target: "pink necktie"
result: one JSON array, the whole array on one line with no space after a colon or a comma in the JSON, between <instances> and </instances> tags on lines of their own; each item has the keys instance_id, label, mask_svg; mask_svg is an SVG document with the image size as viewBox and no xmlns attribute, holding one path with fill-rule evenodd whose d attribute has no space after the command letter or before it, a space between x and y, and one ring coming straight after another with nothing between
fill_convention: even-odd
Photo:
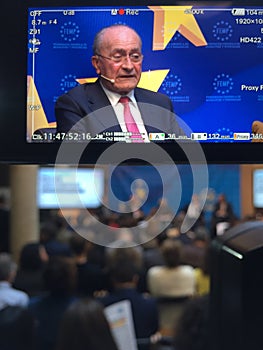
<instances>
[{"instance_id":1,"label":"pink necktie","mask_svg":"<svg viewBox=\"0 0 263 350\"><path fill-rule=\"evenodd\" d=\"M123 104L124 108L124 119L128 133L129 132L133 134L130 137L133 143L134 142L143 142L143 139L140 133L137 125L134 119L130 110L129 103L130 99L128 98L130 97L124 96L120 98L119 102Z\"/></svg>"}]
</instances>

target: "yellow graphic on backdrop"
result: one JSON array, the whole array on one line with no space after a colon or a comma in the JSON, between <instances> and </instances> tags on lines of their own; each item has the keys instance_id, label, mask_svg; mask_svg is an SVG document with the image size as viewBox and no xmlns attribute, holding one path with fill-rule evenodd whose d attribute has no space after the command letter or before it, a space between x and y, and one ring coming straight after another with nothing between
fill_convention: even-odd
<instances>
[{"instance_id":1,"label":"yellow graphic on backdrop","mask_svg":"<svg viewBox=\"0 0 263 350\"><path fill-rule=\"evenodd\" d=\"M208 45L204 37L194 16L191 12L192 6L148 6L154 13L153 38L153 50L164 50L174 35L177 31L187 39L195 46L203 46Z\"/></svg>"},{"instance_id":2,"label":"yellow graphic on backdrop","mask_svg":"<svg viewBox=\"0 0 263 350\"><path fill-rule=\"evenodd\" d=\"M32 76L28 76L27 79L27 136L29 140L30 140L33 133L38 129L42 128L46 128L55 126L55 123L48 123L40 98L38 93Z\"/></svg>"}]
</instances>

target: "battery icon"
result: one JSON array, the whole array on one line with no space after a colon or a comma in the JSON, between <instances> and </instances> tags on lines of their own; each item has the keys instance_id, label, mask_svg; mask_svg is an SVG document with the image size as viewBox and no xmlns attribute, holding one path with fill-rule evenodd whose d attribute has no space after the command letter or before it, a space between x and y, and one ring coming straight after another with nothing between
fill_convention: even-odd
<instances>
[{"instance_id":1,"label":"battery icon","mask_svg":"<svg viewBox=\"0 0 263 350\"><path fill-rule=\"evenodd\" d=\"M200 141L203 140L207 140L207 133L191 133L191 139L194 140Z\"/></svg>"},{"instance_id":2,"label":"battery icon","mask_svg":"<svg viewBox=\"0 0 263 350\"><path fill-rule=\"evenodd\" d=\"M233 8L231 12L233 16L245 16L245 9L243 8Z\"/></svg>"},{"instance_id":3,"label":"battery icon","mask_svg":"<svg viewBox=\"0 0 263 350\"><path fill-rule=\"evenodd\" d=\"M149 133L149 140L152 141L160 141L165 140L165 133Z\"/></svg>"}]
</instances>

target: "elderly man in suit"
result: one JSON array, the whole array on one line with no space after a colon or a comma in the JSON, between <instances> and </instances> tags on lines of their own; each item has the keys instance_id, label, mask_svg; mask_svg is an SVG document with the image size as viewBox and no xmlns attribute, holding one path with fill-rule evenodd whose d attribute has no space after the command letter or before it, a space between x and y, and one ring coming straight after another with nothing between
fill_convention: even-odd
<instances>
[{"instance_id":1,"label":"elderly man in suit","mask_svg":"<svg viewBox=\"0 0 263 350\"><path fill-rule=\"evenodd\" d=\"M173 133L177 135L185 134L178 125L173 110L171 100L165 95L137 87L141 76L143 56L141 51L142 43L138 34L129 26L116 24L102 29L94 38L92 63L99 77L95 83L89 83L80 85L58 98L55 109L58 132L67 132L72 131L80 133L87 132L94 134L101 133L105 131L117 131L128 132L136 138L145 142L149 141L148 132L156 132ZM133 117L132 121L127 121L127 115Z\"/></svg>"}]
</instances>

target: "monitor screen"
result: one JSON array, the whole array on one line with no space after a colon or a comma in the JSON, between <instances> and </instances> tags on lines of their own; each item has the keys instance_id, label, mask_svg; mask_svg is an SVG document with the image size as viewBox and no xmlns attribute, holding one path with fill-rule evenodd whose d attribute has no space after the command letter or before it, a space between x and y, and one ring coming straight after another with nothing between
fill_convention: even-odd
<instances>
[{"instance_id":1,"label":"monitor screen","mask_svg":"<svg viewBox=\"0 0 263 350\"><path fill-rule=\"evenodd\" d=\"M256 208L263 208L263 169L255 169L253 172L253 206Z\"/></svg>"},{"instance_id":2,"label":"monitor screen","mask_svg":"<svg viewBox=\"0 0 263 350\"><path fill-rule=\"evenodd\" d=\"M59 96L65 94L78 85L92 83L99 77L91 63L93 39L98 31L104 27L116 24L123 24L132 27L141 36L143 57L141 78L138 87L165 94L171 99L178 122L185 134L149 132L148 137L150 141L178 141L182 140L218 143L249 142L260 136L252 133L252 123L257 120L263 120L262 106L263 102L263 8L212 5L141 6L81 7L28 8L28 65L27 72L28 84L27 107L27 142L45 142L65 140L75 142L90 140L109 142L121 141L128 142L130 137L123 131L103 131L92 134L88 127L79 133L66 133L65 128L54 133L57 123L55 109L55 104ZM43 133L33 133L40 128L49 128ZM109 77L102 77L102 84ZM76 108L73 113L80 113Z\"/></svg>"},{"instance_id":3,"label":"monitor screen","mask_svg":"<svg viewBox=\"0 0 263 350\"><path fill-rule=\"evenodd\" d=\"M261 162L261 147L263 124L262 106L263 100L263 24L262 20L263 8L259 1L161 1L154 5L149 2L141 2L139 6L130 1L124 6L117 1L111 3L86 1L57 0L53 1L31 0L26 4L13 0L3 4L3 19L0 25L1 32L9 35L3 35L2 45L6 48L1 56L1 87L0 124L3 131L0 141L2 151L0 161L31 163L75 163L74 157L57 157L63 145L69 143L79 148L78 163L95 164L103 153L114 144L120 144L124 154L123 158L140 161L138 155L145 150L149 150L146 157L155 153L151 145L156 145L176 162L189 162L189 147L199 148L203 154L192 158L213 163L226 163ZM135 143L131 132L126 125L109 95L116 90L118 76L103 73L94 62L103 61L117 65L122 62L141 66L141 72L132 71L125 78L137 79L130 105L134 104L138 114ZM130 52L112 59L112 53L93 52L94 37L102 28L116 24L129 26L139 34L142 44L141 52ZM156 161L166 163L162 152L156 152ZM104 157L103 162L110 163L114 160L114 155ZM89 93L100 90L100 96ZM64 155L69 153L68 149L63 150Z\"/></svg>"},{"instance_id":4,"label":"monitor screen","mask_svg":"<svg viewBox=\"0 0 263 350\"><path fill-rule=\"evenodd\" d=\"M38 208L43 209L56 209L63 208L61 209L80 208L96 208L100 206L104 193L104 170L98 168L94 169L88 168L81 168L77 169L68 167L57 168L49 167L41 167L38 169L37 184L37 200Z\"/></svg>"}]
</instances>

